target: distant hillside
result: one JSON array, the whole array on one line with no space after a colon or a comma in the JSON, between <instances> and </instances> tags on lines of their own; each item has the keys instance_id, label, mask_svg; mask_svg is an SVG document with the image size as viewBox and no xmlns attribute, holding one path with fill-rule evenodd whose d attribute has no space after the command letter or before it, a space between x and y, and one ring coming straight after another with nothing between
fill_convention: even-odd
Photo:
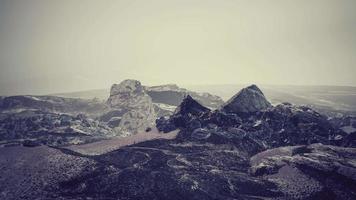
<instances>
[{"instance_id":1,"label":"distant hillside","mask_svg":"<svg viewBox=\"0 0 356 200\"><path fill-rule=\"evenodd\" d=\"M103 89L87 90L74 92L64 93L60 93L52 94L50 95L57 96L71 98L78 98L89 99L98 98L102 100L106 100L109 96L110 90L109 88L107 89Z\"/></svg>"},{"instance_id":2,"label":"distant hillside","mask_svg":"<svg viewBox=\"0 0 356 200\"><path fill-rule=\"evenodd\" d=\"M261 88L266 96L272 103L289 102L298 105L310 105L318 108L327 109L341 110L346 111L356 111L356 87L344 86L288 86L266 85L262 85ZM225 100L229 99L235 92L243 88L246 85L198 85L194 86L185 86L189 89L200 92L208 92L217 95L221 97Z\"/></svg>"}]
</instances>

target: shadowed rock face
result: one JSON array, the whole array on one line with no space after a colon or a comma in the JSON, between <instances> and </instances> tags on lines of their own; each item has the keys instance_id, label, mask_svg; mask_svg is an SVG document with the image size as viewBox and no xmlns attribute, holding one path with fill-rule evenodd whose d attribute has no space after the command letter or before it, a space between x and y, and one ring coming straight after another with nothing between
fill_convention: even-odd
<instances>
[{"instance_id":1,"label":"shadowed rock face","mask_svg":"<svg viewBox=\"0 0 356 200\"><path fill-rule=\"evenodd\" d=\"M186 98L184 98L182 102L177 108L174 113L174 114L185 115L190 114L196 116L198 116L205 112L207 112L211 110L205 107L200 104L189 95L187 95Z\"/></svg>"},{"instance_id":2,"label":"shadowed rock face","mask_svg":"<svg viewBox=\"0 0 356 200\"><path fill-rule=\"evenodd\" d=\"M164 132L168 132L173 130L177 128L177 127L186 128L189 126L194 126L194 128L200 128L201 126L201 121L200 119L207 114L211 113L210 109L209 109L205 107L200 104L189 95L183 99L182 103L178 106L173 115L168 118L166 117L162 117L156 120L156 125L159 130Z\"/></svg>"},{"instance_id":3,"label":"shadowed rock face","mask_svg":"<svg viewBox=\"0 0 356 200\"><path fill-rule=\"evenodd\" d=\"M242 113L251 113L260 111L268 108L272 105L268 102L261 90L255 85L252 85L248 87L243 89L238 93L235 95L223 105L222 110L227 111L225 112Z\"/></svg>"}]
</instances>

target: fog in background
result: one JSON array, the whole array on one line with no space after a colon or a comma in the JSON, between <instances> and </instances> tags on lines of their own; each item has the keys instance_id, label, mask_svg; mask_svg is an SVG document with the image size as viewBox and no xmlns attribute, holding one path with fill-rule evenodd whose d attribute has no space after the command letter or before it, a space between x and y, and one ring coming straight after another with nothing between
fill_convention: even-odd
<instances>
[{"instance_id":1,"label":"fog in background","mask_svg":"<svg viewBox=\"0 0 356 200\"><path fill-rule=\"evenodd\" d=\"M111 84L128 78L141 80L144 85L154 85L168 83L176 83L181 85L218 84L247 84L251 83L285 85L356 85L356 1L334 0L266 0L254 1L244 0L128 0L122 1L70 0L0 0L0 95L29 94L43 94L101 88L109 88Z\"/></svg>"}]
</instances>

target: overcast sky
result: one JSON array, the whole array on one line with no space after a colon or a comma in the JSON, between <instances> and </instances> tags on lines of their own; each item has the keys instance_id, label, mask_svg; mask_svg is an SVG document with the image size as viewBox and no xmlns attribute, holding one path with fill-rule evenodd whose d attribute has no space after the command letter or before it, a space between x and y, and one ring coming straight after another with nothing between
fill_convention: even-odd
<instances>
[{"instance_id":1,"label":"overcast sky","mask_svg":"<svg viewBox=\"0 0 356 200\"><path fill-rule=\"evenodd\" d=\"M310 85L356 85L356 1L352 0L254 0L114 0L0 0L0 95L21 94L40 94L100 88L108 88L111 84L128 78L141 80L142 84L151 85L167 83L188 84L229 84L240 83Z\"/></svg>"}]
</instances>

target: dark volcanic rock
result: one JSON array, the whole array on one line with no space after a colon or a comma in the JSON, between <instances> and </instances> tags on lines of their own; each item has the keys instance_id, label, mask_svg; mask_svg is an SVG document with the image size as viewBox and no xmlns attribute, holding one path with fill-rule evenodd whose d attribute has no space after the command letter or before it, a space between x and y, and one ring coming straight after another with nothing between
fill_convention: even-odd
<instances>
[{"instance_id":1,"label":"dark volcanic rock","mask_svg":"<svg viewBox=\"0 0 356 200\"><path fill-rule=\"evenodd\" d=\"M160 119L156 120L156 125L158 129L158 130L166 132L178 128L188 128L191 130L201 127L205 115L209 115L210 111L211 110L203 106L196 101L189 95L188 95L177 108L172 116L168 118L166 117L161 117Z\"/></svg>"},{"instance_id":2,"label":"dark volcanic rock","mask_svg":"<svg viewBox=\"0 0 356 200\"><path fill-rule=\"evenodd\" d=\"M267 100L261 90L255 85L252 85L248 87L243 89L224 104L222 108L225 112L242 113L251 113L263 110L268 108L272 106L271 105Z\"/></svg>"},{"instance_id":3,"label":"dark volcanic rock","mask_svg":"<svg viewBox=\"0 0 356 200\"><path fill-rule=\"evenodd\" d=\"M317 143L340 145L345 143L346 134L332 125L326 117L307 107L303 106L296 106L286 103L272 107L265 99L261 91L254 85L244 89L235 96L235 101L228 105L234 105L244 97L252 96L253 100L247 104L243 103L244 107L253 108L262 108L261 105L267 105L261 110L256 109L251 113L226 111L232 106L226 106L220 110L211 111L202 106L189 96L185 99L174 114L168 118L160 118L157 122L157 126L159 130L166 132L179 128L183 131L179 138L185 140L193 138L215 143L233 143L241 146L243 150L249 153L255 153L262 150L272 148L288 145L297 145ZM249 143L251 147L245 147L245 143ZM348 142L349 147L352 143ZM267 102L265 104L260 102Z\"/></svg>"},{"instance_id":4,"label":"dark volcanic rock","mask_svg":"<svg viewBox=\"0 0 356 200\"><path fill-rule=\"evenodd\" d=\"M210 111L211 110L205 107L200 104L189 95L187 95L186 98L184 98L182 102L177 108L174 114L175 115L188 115L199 116L206 112Z\"/></svg>"}]
</instances>

